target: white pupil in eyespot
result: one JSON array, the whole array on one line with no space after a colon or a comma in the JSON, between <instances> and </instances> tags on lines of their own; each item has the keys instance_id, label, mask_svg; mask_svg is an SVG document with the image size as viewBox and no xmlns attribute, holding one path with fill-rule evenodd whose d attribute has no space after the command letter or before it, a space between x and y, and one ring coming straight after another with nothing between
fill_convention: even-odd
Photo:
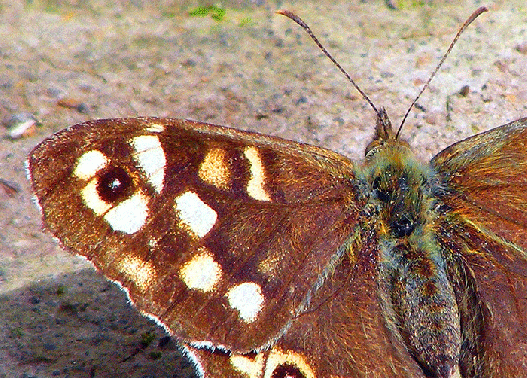
<instances>
[{"instance_id":1,"label":"white pupil in eyespot","mask_svg":"<svg viewBox=\"0 0 527 378\"><path fill-rule=\"evenodd\" d=\"M112 180L113 181L109 184L109 188L112 190L116 190L120 188L122 184L120 180L116 178Z\"/></svg>"}]
</instances>

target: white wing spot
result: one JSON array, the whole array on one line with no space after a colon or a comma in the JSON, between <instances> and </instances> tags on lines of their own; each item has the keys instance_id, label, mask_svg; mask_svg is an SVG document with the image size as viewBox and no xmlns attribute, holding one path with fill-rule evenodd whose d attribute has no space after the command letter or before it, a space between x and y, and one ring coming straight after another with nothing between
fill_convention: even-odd
<instances>
[{"instance_id":1,"label":"white wing spot","mask_svg":"<svg viewBox=\"0 0 527 378\"><path fill-rule=\"evenodd\" d=\"M77 161L73 174L80 179L84 180L88 180L92 178L102 169L108 164L108 160L105 155L101 152L97 150L92 150L83 154Z\"/></svg>"},{"instance_id":2,"label":"white wing spot","mask_svg":"<svg viewBox=\"0 0 527 378\"><path fill-rule=\"evenodd\" d=\"M81 191L81 196L83 201L86 206L92 210L96 215L100 216L107 212L113 206L100 198L97 188L98 184L98 180L95 178L90 181L85 186Z\"/></svg>"},{"instance_id":3,"label":"white wing spot","mask_svg":"<svg viewBox=\"0 0 527 378\"><path fill-rule=\"evenodd\" d=\"M250 323L256 320L258 314L261 310L264 302L264 298L261 292L259 284L249 282L240 284L228 290L226 295L231 307L239 311L241 317L245 322Z\"/></svg>"},{"instance_id":4,"label":"white wing spot","mask_svg":"<svg viewBox=\"0 0 527 378\"><path fill-rule=\"evenodd\" d=\"M148 214L148 198L140 192L133 194L132 196L111 209L104 215L104 219L108 222L114 231L121 231L129 234L133 234L139 230L145 225Z\"/></svg>"},{"instance_id":5,"label":"white wing spot","mask_svg":"<svg viewBox=\"0 0 527 378\"><path fill-rule=\"evenodd\" d=\"M135 158L140 167L145 173L149 182L150 182L158 193L162 191L164 182L166 161L165 153L158 137L151 135L144 135L132 139L132 145L136 152Z\"/></svg>"},{"instance_id":6,"label":"white wing spot","mask_svg":"<svg viewBox=\"0 0 527 378\"><path fill-rule=\"evenodd\" d=\"M250 178L246 189L248 194L255 199L261 201L271 201L270 197L264 188L266 176L265 175L265 171L257 148L253 146L250 146L244 149L244 154L250 164L251 178Z\"/></svg>"},{"instance_id":7,"label":"white wing spot","mask_svg":"<svg viewBox=\"0 0 527 378\"><path fill-rule=\"evenodd\" d=\"M117 265L117 269L127 276L130 280L134 282L139 289L144 292L148 289L152 282L155 276L155 271L154 267L150 262L146 262L135 256L130 257L126 256L119 261Z\"/></svg>"},{"instance_id":8,"label":"white wing spot","mask_svg":"<svg viewBox=\"0 0 527 378\"><path fill-rule=\"evenodd\" d=\"M204 237L212 228L216 222L217 218L217 213L210 207L202 201L196 193L192 192L185 192L176 198L175 203L175 208L181 221L190 228L191 231L200 237Z\"/></svg>"},{"instance_id":9,"label":"white wing spot","mask_svg":"<svg viewBox=\"0 0 527 378\"><path fill-rule=\"evenodd\" d=\"M144 129L149 132L159 133L164 132L165 128L163 124L157 123L153 123L151 124L150 124Z\"/></svg>"},{"instance_id":10,"label":"white wing spot","mask_svg":"<svg viewBox=\"0 0 527 378\"><path fill-rule=\"evenodd\" d=\"M180 270L179 275L189 289L198 290L205 292L212 292L221 278L222 272L221 266L217 263L209 252L203 252L193 256L191 260L185 263Z\"/></svg>"}]
</instances>

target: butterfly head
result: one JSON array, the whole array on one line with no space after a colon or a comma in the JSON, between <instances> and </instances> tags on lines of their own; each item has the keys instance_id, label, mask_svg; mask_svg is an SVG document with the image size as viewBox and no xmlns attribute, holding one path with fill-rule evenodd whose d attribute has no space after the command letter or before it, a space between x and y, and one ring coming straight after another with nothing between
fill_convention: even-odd
<instances>
[{"instance_id":1,"label":"butterfly head","mask_svg":"<svg viewBox=\"0 0 527 378\"><path fill-rule=\"evenodd\" d=\"M391 122L384 108L381 108L377 113L377 118L375 132L373 139L366 147L365 151L366 161L370 160L381 151L387 150L387 151L395 149L404 151L411 152L409 144L405 141L399 138L397 133L393 129Z\"/></svg>"}]
</instances>

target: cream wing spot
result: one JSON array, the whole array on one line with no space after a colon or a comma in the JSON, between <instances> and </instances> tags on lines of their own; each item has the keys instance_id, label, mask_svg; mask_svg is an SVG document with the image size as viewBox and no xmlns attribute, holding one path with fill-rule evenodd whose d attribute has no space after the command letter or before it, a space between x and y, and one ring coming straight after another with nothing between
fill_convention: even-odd
<instances>
[{"instance_id":1,"label":"cream wing spot","mask_svg":"<svg viewBox=\"0 0 527 378\"><path fill-rule=\"evenodd\" d=\"M144 135L132 139L132 145L136 152L135 157L136 160L141 169L145 172L148 180L158 193L162 191L164 184L166 161L165 153L158 136L152 135Z\"/></svg>"},{"instance_id":2,"label":"cream wing spot","mask_svg":"<svg viewBox=\"0 0 527 378\"><path fill-rule=\"evenodd\" d=\"M138 192L109 210L104 216L104 218L112 228L115 231L121 231L128 234L132 234L140 230L145 225L148 214L148 198L142 192Z\"/></svg>"},{"instance_id":3,"label":"cream wing spot","mask_svg":"<svg viewBox=\"0 0 527 378\"><path fill-rule=\"evenodd\" d=\"M218 188L226 190L230 187L231 179L231 170L226 160L226 152L224 149L216 148L212 148L207 153L200 166L198 173L199 177L205 182Z\"/></svg>"},{"instance_id":4,"label":"cream wing spot","mask_svg":"<svg viewBox=\"0 0 527 378\"><path fill-rule=\"evenodd\" d=\"M249 195L255 199L261 201L271 201L270 197L264 188L266 179L265 170L257 148L253 146L249 146L244 149L244 154L250 164L251 177L248 182L246 190Z\"/></svg>"},{"instance_id":5,"label":"cream wing spot","mask_svg":"<svg viewBox=\"0 0 527 378\"><path fill-rule=\"evenodd\" d=\"M291 351L282 351L278 349L273 349L270 353L267 360L265 368L264 377L269 378L273 377L274 371L280 366L287 366L296 368L301 373L303 377L308 378L316 378L315 373L307 362L305 357L298 353Z\"/></svg>"},{"instance_id":6,"label":"cream wing spot","mask_svg":"<svg viewBox=\"0 0 527 378\"><path fill-rule=\"evenodd\" d=\"M88 180L94 177L99 171L107 166L108 160L105 155L101 152L97 150L92 150L85 153L78 159L75 167L73 173L76 177L82 180Z\"/></svg>"},{"instance_id":7,"label":"cream wing spot","mask_svg":"<svg viewBox=\"0 0 527 378\"><path fill-rule=\"evenodd\" d=\"M139 289L144 292L151 286L152 282L155 278L155 271L154 267L151 262L146 262L135 256L130 257L126 256L119 261L117 265L117 269L122 273L129 279L134 282Z\"/></svg>"},{"instance_id":8,"label":"cream wing spot","mask_svg":"<svg viewBox=\"0 0 527 378\"><path fill-rule=\"evenodd\" d=\"M289 369L293 369L294 377L299 377L299 373L303 378L316 378L315 373L306 361L306 358L301 354L291 351L282 351L276 348L270 351L269 355L266 357L264 353L258 354L253 358L247 356L235 354L231 356L229 361L234 369L249 378L271 378L275 376L277 368L281 366Z\"/></svg>"},{"instance_id":9,"label":"cream wing spot","mask_svg":"<svg viewBox=\"0 0 527 378\"><path fill-rule=\"evenodd\" d=\"M228 290L226 295L230 306L238 311L242 320L248 323L254 322L262 308L264 302L264 298L261 292L261 288L257 283L247 282L235 286Z\"/></svg>"},{"instance_id":10,"label":"cream wing spot","mask_svg":"<svg viewBox=\"0 0 527 378\"><path fill-rule=\"evenodd\" d=\"M90 180L81 191L81 197L85 205L93 211L96 215L100 216L107 212L113 206L100 198L97 187L98 185L98 181L95 177L94 179Z\"/></svg>"},{"instance_id":11,"label":"cream wing spot","mask_svg":"<svg viewBox=\"0 0 527 378\"><path fill-rule=\"evenodd\" d=\"M250 378L260 378L264 367L264 355L260 354L256 355L254 359L243 355L237 355L235 354L230 357L230 362L234 369Z\"/></svg>"},{"instance_id":12,"label":"cream wing spot","mask_svg":"<svg viewBox=\"0 0 527 378\"><path fill-rule=\"evenodd\" d=\"M175 209L181 222L189 228L195 234L199 237L203 237L212 229L216 222L217 218L217 214L213 209L203 202L197 194L193 192L185 192L175 199Z\"/></svg>"},{"instance_id":13,"label":"cream wing spot","mask_svg":"<svg viewBox=\"0 0 527 378\"><path fill-rule=\"evenodd\" d=\"M163 124L159 123L151 123L144 129L148 132L159 133L164 132L165 128L165 127Z\"/></svg>"},{"instance_id":14,"label":"cream wing spot","mask_svg":"<svg viewBox=\"0 0 527 378\"><path fill-rule=\"evenodd\" d=\"M185 263L180 270L179 274L184 283L189 289L198 290L205 292L210 292L214 290L222 275L222 267L217 263L209 252L205 250L197 255L193 256L191 260Z\"/></svg>"}]
</instances>

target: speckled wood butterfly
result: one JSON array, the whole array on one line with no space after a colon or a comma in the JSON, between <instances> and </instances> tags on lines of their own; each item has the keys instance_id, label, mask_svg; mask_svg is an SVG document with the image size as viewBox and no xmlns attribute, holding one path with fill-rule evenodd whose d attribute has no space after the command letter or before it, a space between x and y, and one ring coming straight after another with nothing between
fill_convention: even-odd
<instances>
[{"instance_id":1,"label":"speckled wood butterfly","mask_svg":"<svg viewBox=\"0 0 527 378\"><path fill-rule=\"evenodd\" d=\"M456 143L439 153L428 165L418 162L407 144L393 131L384 109L377 110L376 133L361 164L322 148L214 125L178 119L138 118L97 120L75 125L50 137L35 148L29 158L29 172L45 225L67 249L86 257L110 279L120 282L135 305L145 314L156 318L185 345L199 372L206 377L295 378L346 377L527 377L527 119L521 119ZM289 12L280 12L302 23Z\"/></svg>"}]
</instances>

